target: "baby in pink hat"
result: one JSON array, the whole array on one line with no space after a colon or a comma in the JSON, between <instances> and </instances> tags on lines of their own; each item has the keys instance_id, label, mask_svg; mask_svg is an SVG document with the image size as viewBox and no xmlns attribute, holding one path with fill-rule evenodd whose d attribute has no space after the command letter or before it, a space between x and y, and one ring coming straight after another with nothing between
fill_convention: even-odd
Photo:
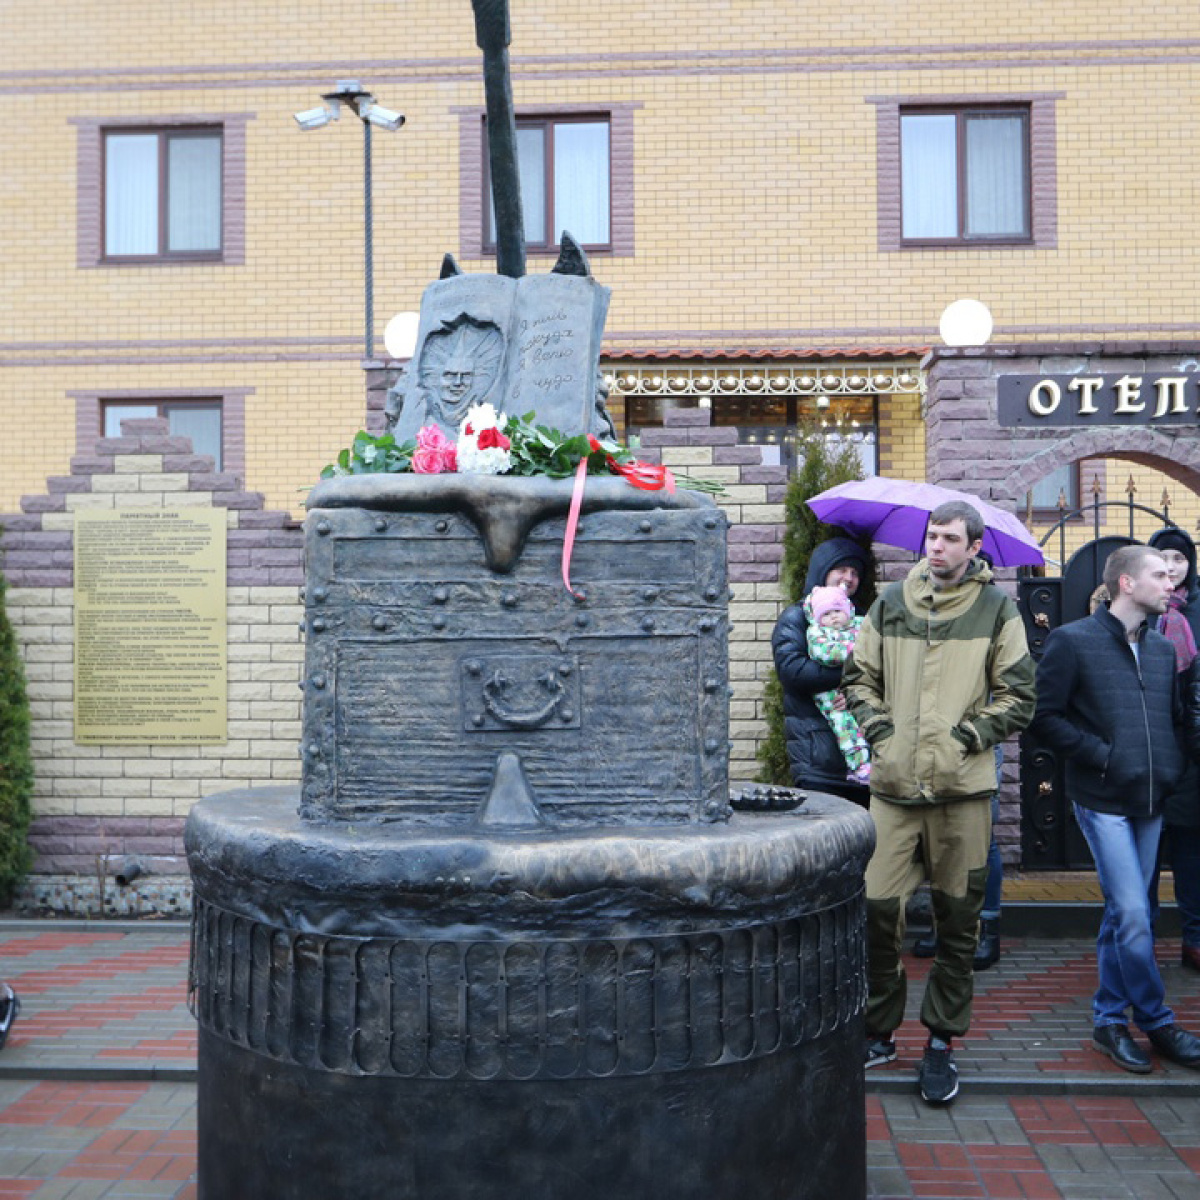
<instances>
[{"instance_id":1,"label":"baby in pink hat","mask_svg":"<svg viewBox=\"0 0 1200 1200\"><path fill-rule=\"evenodd\" d=\"M810 657L828 666L839 666L844 663L852 650L863 618L857 615L846 591L840 586L821 586L813 589L803 603L810 617L807 638ZM867 785L870 776L869 747L855 719L846 709L835 707L838 691L832 690L816 694L815 702L833 730L848 768L848 780Z\"/></svg>"}]
</instances>

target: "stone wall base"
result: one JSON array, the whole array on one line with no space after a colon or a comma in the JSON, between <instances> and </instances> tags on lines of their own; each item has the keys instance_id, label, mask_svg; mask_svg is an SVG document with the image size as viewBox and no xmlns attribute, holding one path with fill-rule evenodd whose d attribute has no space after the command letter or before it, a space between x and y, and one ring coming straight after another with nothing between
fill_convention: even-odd
<instances>
[{"instance_id":1,"label":"stone wall base","mask_svg":"<svg viewBox=\"0 0 1200 1200\"><path fill-rule=\"evenodd\" d=\"M192 900L191 880L186 876L141 876L122 887L110 876L103 878L78 875L39 875L28 876L17 890L13 903L13 914L24 917L125 918L178 919L190 916Z\"/></svg>"}]
</instances>

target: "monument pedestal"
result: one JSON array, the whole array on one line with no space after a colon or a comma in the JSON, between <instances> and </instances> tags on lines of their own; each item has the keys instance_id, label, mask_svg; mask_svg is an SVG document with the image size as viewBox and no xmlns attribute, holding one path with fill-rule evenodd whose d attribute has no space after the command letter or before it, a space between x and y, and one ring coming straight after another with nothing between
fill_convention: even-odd
<instances>
[{"instance_id":1,"label":"monument pedestal","mask_svg":"<svg viewBox=\"0 0 1200 1200\"><path fill-rule=\"evenodd\" d=\"M194 807L185 835L196 896L191 984L200 1037L199 1152L201 1200L430 1197L557 1198L568 1188L572 1200L854 1197L866 1194L861 1011L865 1000L862 875L875 835L867 813L834 797L812 794L801 809L783 814L735 814L728 822L638 828L513 831L305 821L298 814L295 788L229 792Z\"/></svg>"}]
</instances>

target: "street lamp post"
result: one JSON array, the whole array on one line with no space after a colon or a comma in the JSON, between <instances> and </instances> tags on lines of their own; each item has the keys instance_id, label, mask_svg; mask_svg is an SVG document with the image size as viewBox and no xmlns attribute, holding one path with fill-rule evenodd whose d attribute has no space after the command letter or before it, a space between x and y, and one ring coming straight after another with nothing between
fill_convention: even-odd
<instances>
[{"instance_id":1,"label":"street lamp post","mask_svg":"<svg viewBox=\"0 0 1200 1200\"><path fill-rule=\"evenodd\" d=\"M294 114L295 119L302 130L317 129L339 118L341 105L347 105L362 121L364 136L364 225L365 321L364 351L366 360L371 361L374 357L372 162L372 125L394 132L405 122L404 116L377 103L373 95L356 80L338 80L334 91L322 95L322 106Z\"/></svg>"}]
</instances>

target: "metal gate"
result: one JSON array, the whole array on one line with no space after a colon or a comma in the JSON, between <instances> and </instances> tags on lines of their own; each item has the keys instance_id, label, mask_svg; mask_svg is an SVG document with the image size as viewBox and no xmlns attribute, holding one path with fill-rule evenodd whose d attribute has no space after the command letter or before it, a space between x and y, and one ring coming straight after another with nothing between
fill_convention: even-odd
<instances>
[{"instance_id":1,"label":"metal gate","mask_svg":"<svg viewBox=\"0 0 1200 1200\"><path fill-rule=\"evenodd\" d=\"M1102 501L1096 493L1091 504L1065 512L1040 541L1044 550L1058 534L1060 576L1026 574L1018 579L1018 602L1032 655L1039 660L1051 629L1089 614L1092 595L1100 585L1106 559L1118 547L1144 541L1158 528L1172 524L1165 492L1161 511L1136 503L1131 479L1126 501ZM1064 790L1063 766L1055 752L1037 742L1029 733L1022 734L1020 760L1022 866L1032 870L1090 869L1093 861ZM1090 517L1095 536L1066 559L1067 524ZM1128 534L1101 535L1101 509L1122 508L1128 513Z\"/></svg>"}]
</instances>

